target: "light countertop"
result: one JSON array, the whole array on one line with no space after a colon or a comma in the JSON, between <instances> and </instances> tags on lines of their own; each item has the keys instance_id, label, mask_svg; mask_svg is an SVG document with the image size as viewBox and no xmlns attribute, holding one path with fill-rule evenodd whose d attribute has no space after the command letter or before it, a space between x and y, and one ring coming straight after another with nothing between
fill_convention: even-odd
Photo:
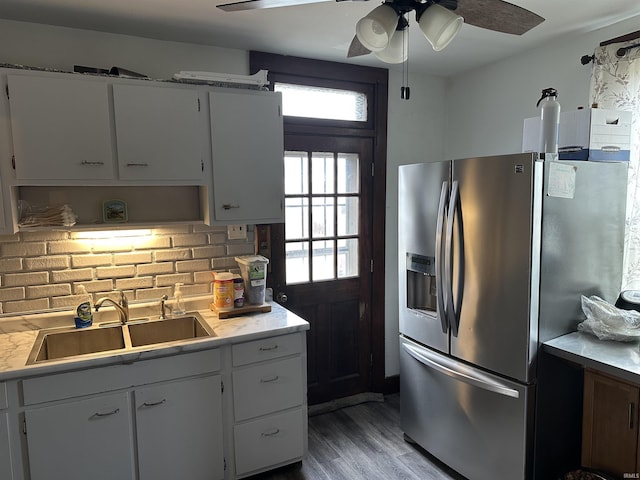
<instances>
[{"instance_id":1,"label":"light countertop","mask_svg":"<svg viewBox=\"0 0 640 480\"><path fill-rule=\"evenodd\" d=\"M108 352L89 354L66 359L44 362L37 365L25 365L40 329L46 328L69 327L74 326L73 313L69 311L44 314L11 316L0 318L0 381L66 371L77 370L172 355L180 353L208 349L227 344L247 341L308 330L309 326L308 322L274 302L270 303L272 311L264 313L256 312L226 319L219 319L217 314L208 308L209 297L187 299L187 311L198 311L215 333L216 337L207 337L194 340L171 342ZM141 305L131 307L131 319L146 316L158 318L157 307ZM116 319L115 312L112 308L104 308L94 316L94 326L99 323Z\"/></svg>"},{"instance_id":2,"label":"light countertop","mask_svg":"<svg viewBox=\"0 0 640 480\"><path fill-rule=\"evenodd\" d=\"M640 385L640 344L636 342L624 342L601 340L590 334L579 332L574 332L551 340L544 342L543 347L546 351L556 356L581 365L586 368L595 369Z\"/></svg>"}]
</instances>

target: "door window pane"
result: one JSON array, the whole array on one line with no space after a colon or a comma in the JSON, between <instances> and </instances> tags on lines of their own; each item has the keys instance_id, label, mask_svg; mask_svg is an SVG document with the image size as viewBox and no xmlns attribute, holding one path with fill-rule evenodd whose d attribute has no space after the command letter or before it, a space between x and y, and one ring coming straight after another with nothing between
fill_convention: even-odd
<instances>
[{"instance_id":1,"label":"door window pane","mask_svg":"<svg viewBox=\"0 0 640 480\"><path fill-rule=\"evenodd\" d=\"M309 257L308 242L288 242L285 244L286 270L286 284L303 283L309 281Z\"/></svg>"},{"instance_id":2,"label":"door window pane","mask_svg":"<svg viewBox=\"0 0 640 480\"><path fill-rule=\"evenodd\" d=\"M274 85L274 91L282 93L283 101L283 112L285 116L353 121L365 122L367 118L367 99L364 93L353 91L318 87L302 85L296 85L277 82Z\"/></svg>"},{"instance_id":3,"label":"door window pane","mask_svg":"<svg viewBox=\"0 0 640 480\"><path fill-rule=\"evenodd\" d=\"M334 153L313 152L312 157L311 171L312 175L312 186L311 193L313 194L334 193Z\"/></svg>"},{"instance_id":4,"label":"door window pane","mask_svg":"<svg viewBox=\"0 0 640 480\"><path fill-rule=\"evenodd\" d=\"M334 267L334 258L335 254L333 241L326 240L324 241L312 241L312 249L313 281L326 280L330 280L335 278Z\"/></svg>"},{"instance_id":5,"label":"door window pane","mask_svg":"<svg viewBox=\"0 0 640 480\"><path fill-rule=\"evenodd\" d=\"M308 156L307 152L285 152L285 194L304 194L308 193Z\"/></svg>"},{"instance_id":6,"label":"door window pane","mask_svg":"<svg viewBox=\"0 0 640 480\"><path fill-rule=\"evenodd\" d=\"M353 277L358 275L358 238L346 239L338 240L338 278Z\"/></svg>"},{"instance_id":7,"label":"door window pane","mask_svg":"<svg viewBox=\"0 0 640 480\"><path fill-rule=\"evenodd\" d=\"M337 193L358 193L360 180L358 154L349 154L339 153L337 161Z\"/></svg>"},{"instance_id":8,"label":"door window pane","mask_svg":"<svg viewBox=\"0 0 640 480\"><path fill-rule=\"evenodd\" d=\"M339 236L354 235L358 235L359 215L359 197L342 197L340 196L336 198L338 203L337 212L337 225L338 229L337 234Z\"/></svg>"},{"instance_id":9,"label":"door window pane","mask_svg":"<svg viewBox=\"0 0 640 480\"><path fill-rule=\"evenodd\" d=\"M285 199L285 240L296 239L304 239L309 237L309 229L308 202L308 198L300 197L291 197Z\"/></svg>"},{"instance_id":10,"label":"door window pane","mask_svg":"<svg viewBox=\"0 0 640 480\"><path fill-rule=\"evenodd\" d=\"M313 223L312 234L313 238L324 237L329 237L334 235L335 210L333 197L314 197L312 200L312 219Z\"/></svg>"}]
</instances>

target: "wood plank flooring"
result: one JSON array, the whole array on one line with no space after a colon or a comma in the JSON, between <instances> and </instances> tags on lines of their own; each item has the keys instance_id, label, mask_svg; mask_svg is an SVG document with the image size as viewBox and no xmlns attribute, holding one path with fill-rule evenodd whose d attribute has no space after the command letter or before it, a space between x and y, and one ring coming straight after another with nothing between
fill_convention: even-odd
<instances>
[{"instance_id":1,"label":"wood plank flooring","mask_svg":"<svg viewBox=\"0 0 640 480\"><path fill-rule=\"evenodd\" d=\"M309 418L309 454L301 463L251 477L252 480L464 480L464 479L416 446L404 441L402 432L399 427L399 394L385 396L384 402L369 402L314 416Z\"/></svg>"}]
</instances>

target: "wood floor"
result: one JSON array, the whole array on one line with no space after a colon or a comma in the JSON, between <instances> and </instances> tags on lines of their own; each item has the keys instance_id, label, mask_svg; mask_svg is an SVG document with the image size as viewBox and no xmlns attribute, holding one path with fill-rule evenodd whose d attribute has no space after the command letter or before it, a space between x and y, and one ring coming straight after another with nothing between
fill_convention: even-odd
<instances>
[{"instance_id":1,"label":"wood floor","mask_svg":"<svg viewBox=\"0 0 640 480\"><path fill-rule=\"evenodd\" d=\"M404 441L402 432L399 427L399 395L386 396L383 402L369 402L314 416L309 418L309 452L302 465L298 464L251 477L251 480L431 480L465 480L419 448Z\"/></svg>"}]
</instances>

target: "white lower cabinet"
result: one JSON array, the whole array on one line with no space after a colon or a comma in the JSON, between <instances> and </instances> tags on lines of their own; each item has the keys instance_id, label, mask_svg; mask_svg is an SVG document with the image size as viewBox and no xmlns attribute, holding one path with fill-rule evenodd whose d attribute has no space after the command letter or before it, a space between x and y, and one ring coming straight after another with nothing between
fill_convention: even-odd
<instances>
[{"instance_id":1,"label":"white lower cabinet","mask_svg":"<svg viewBox=\"0 0 640 480\"><path fill-rule=\"evenodd\" d=\"M140 480L173 480L183 478L191 480L218 480L224 478L221 377L217 375L140 388L135 391L138 456Z\"/></svg>"},{"instance_id":2,"label":"white lower cabinet","mask_svg":"<svg viewBox=\"0 0 640 480\"><path fill-rule=\"evenodd\" d=\"M117 480L135 479L133 452L132 422L129 393L122 392L113 394L27 410L25 414L31 480Z\"/></svg>"},{"instance_id":3,"label":"white lower cabinet","mask_svg":"<svg viewBox=\"0 0 640 480\"><path fill-rule=\"evenodd\" d=\"M13 478L10 443L9 439L8 420L8 414L0 411L0 478L9 480Z\"/></svg>"}]
</instances>

